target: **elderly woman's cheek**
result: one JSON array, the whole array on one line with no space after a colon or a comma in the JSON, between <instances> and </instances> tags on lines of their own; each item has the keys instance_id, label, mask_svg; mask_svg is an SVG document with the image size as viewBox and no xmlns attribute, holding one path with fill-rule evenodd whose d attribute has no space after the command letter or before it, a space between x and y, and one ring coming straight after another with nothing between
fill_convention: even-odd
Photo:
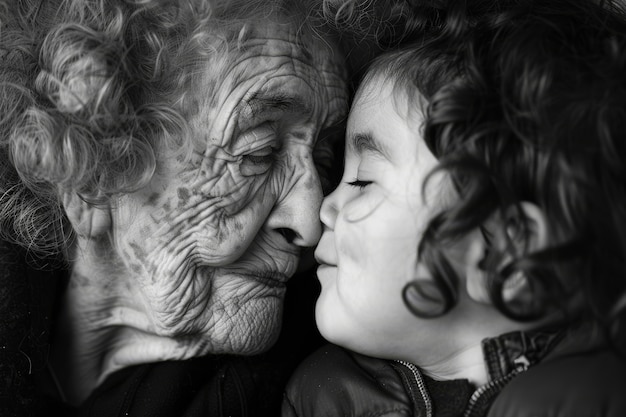
<instances>
[{"instance_id":1,"label":"elderly woman's cheek","mask_svg":"<svg viewBox=\"0 0 626 417\"><path fill-rule=\"evenodd\" d=\"M215 240L218 244L202 248L202 250L213 253L215 259L219 258L219 264L226 266L231 262L236 262L251 245L269 214L276 199L276 193L271 189L268 175L235 178L227 190L220 191L220 206L211 226L216 234Z\"/></svg>"}]
</instances>

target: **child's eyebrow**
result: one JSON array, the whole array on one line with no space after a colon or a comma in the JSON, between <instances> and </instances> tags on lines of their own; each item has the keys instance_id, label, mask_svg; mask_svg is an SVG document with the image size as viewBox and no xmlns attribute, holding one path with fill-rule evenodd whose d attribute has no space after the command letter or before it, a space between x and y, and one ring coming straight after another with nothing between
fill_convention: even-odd
<instances>
[{"instance_id":1,"label":"child's eyebrow","mask_svg":"<svg viewBox=\"0 0 626 417\"><path fill-rule=\"evenodd\" d=\"M388 149L386 145L380 141L375 138L372 134L368 133L357 133L349 136L349 145L356 153L361 154L365 152L371 152L379 155L386 159L390 160L390 154Z\"/></svg>"}]
</instances>

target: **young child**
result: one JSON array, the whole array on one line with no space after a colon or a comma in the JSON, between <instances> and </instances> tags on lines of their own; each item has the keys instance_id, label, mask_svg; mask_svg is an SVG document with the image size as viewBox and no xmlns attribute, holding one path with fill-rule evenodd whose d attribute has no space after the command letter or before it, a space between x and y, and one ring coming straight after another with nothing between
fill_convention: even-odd
<instances>
[{"instance_id":1,"label":"young child","mask_svg":"<svg viewBox=\"0 0 626 417\"><path fill-rule=\"evenodd\" d=\"M417 36L412 44L381 56L369 69L357 92L347 125L345 168L341 184L324 200L320 215L325 228L316 252L321 293L315 310L320 333L334 345L326 346L302 363L287 386L282 416L626 416L626 367L622 326L626 301L626 26L622 16L591 1L540 0L502 6L470 24L437 37Z\"/></svg>"}]
</instances>

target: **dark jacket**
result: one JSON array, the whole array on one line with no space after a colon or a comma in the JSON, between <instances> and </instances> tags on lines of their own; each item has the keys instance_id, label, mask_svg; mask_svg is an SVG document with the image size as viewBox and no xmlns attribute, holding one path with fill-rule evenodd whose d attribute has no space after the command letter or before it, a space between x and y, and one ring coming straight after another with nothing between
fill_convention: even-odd
<instances>
[{"instance_id":1,"label":"dark jacket","mask_svg":"<svg viewBox=\"0 0 626 417\"><path fill-rule=\"evenodd\" d=\"M168 417L195 416L209 417L230 416L275 416L279 414L283 388L297 365L323 342L316 330L313 314L315 299L316 281L309 276L302 276L289 282L282 333L275 346L267 352L253 357L221 356L209 356L183 361L168 361L127 367L109 376L79 408L73 408L63 401L47 362L53 336L55 313L67 282L67 273L61 260L28 261L24 250L0 239L0 351L0 417L34 417L56 415L67 417L131 416ZM304 270L303 275L313 272Z\"/></svg>"},{"instance_id":2,"label":"dark jacket","mask_svg":"<svg viewBox=\"0 0 626 417\"><path fill-rule=\"evenodd\" d=\"M253 369L244 358L232 357L208 356L184 361L168 361L128 367L113 374L82 404L75 414L86 417L121 417L125 416L150 417L189 416L187 417L220 416L245 417L258 416L259 401L257 388L253 376Z\"/></svg>"},{"instance_id":3,"label":"dark jacket","mask_svg":"<svg viewBox=\"0 0 626 417\"><path fill-rule=\"evenodd\" d=\"M467 380L436 381L423 374L417 367L411 364L372 358L354 353L333 345L324 346L304 361L291 378L284 395L282 417L348 417L406 417L410 416L421 417L485 416L494 417L626 417L626 359L609 347L600 347L595 336L582 337L581 331L567 332L538 331L525 333L516 332L483 341L483 349L490 382L476 390Z\"/></svg>"}]
</instances>

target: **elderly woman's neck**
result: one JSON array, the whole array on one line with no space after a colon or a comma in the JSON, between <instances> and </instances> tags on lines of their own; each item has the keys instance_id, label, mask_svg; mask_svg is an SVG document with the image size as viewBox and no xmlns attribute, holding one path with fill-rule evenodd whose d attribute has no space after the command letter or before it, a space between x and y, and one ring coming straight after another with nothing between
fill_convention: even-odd
<instances>
[{"instance_id":1,"label":"elderly woman's neck","mask_svg":"<svg viewBox=\"0 0 626 417\"><path fill-rule=\"evenodd\" d=\"M149 316L143 307L142 296L131 276L125 268L114 261L115 257L88 247L75 256L67 291L64 298L53 344L52 367L60 386L61 393L70 404L78 405L110 374L125 367L169 358L175 359L183 355L171 339L156 335Z\"/></svg>"}]
</instances>

